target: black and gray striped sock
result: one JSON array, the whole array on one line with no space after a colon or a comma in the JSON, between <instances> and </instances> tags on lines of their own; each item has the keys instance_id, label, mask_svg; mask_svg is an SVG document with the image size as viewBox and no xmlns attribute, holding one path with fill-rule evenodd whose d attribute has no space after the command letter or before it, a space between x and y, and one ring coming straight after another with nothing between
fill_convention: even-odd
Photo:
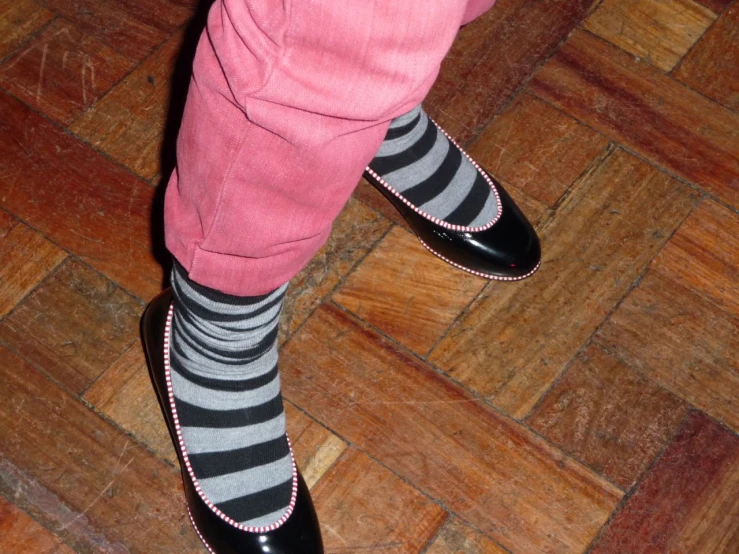
<instances>
[{"instance_id":1,"label":"black and gray striped sock","mask_svg":"<svg viewBox=\"0 0 739 554\"><path fill-rule=\"evenodd\" d=\"M268 294L257 297L235 297L194 283L176 262L172 277L174 304L170 358L172 385L182 436L192 470L206 498L228 517L248 527L266 527L280 520L290 504L293 487L293 461L286 435L284 414L277 363L277 331L286 285Z\"/></svg>"},{"instance_id":2,"label":"black and gray striped sock","mask_svg":"<svg viewBox=\"0 0 739 554\"><path fill-rule=\"evenodd\" d=\"M473 163L430 119L420 105L410 112L393 120L382 144L374 159L369 163L369 168L405 199L425 213L449 224L470 227L482 227L495 219L498 208L497 199L489 183Z\"/></svg>"}]
</instances>

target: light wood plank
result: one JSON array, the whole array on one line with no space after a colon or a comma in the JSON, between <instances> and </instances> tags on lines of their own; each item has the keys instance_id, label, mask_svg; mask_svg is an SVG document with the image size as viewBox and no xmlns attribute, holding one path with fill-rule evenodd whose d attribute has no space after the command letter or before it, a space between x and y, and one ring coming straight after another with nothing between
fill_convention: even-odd
<instances>
[{"instance_id":1,"label":"light wood plank","mask_svg":"<svg viewBox=\"0 0 739 554\"><path fill-rule=\"evenodd\" d=\"M283 349L281 366L285 396L413 485L435 499L512 551L523 553L560 552L581 553L621 498L621 492L544 442L529 431L497 412L418 360L384 340L343 310L331 305L322 305Z\"/></svg>"},{"instance_id":2,"label":"light wood plank","mask_svg":"<svg viewBox=\"0 0 739 554\"><path fill-rule=\"evenodd\" d=\"M591 170L575 187L542 232L543 264L536 276L519 283L501 283L490 287L462 320L456 324L429 357L432 362L516 418L524 417L646 267L651 258L659 251L696 202L698 196L692 189L621 150L617 150L601 164Z\"/></svg>"}]
</instances>

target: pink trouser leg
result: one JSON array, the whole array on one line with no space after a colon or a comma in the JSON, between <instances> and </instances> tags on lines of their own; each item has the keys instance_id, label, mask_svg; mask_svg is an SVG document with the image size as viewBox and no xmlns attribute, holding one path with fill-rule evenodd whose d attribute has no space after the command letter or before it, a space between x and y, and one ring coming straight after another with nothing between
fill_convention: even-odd
<instances>
[{"instance_id":1,"label":"pink trouser leg","mask_svg":"<svg viewBox=\"0 0 739 554\"><path fill-rule=\"evenodd\" d=\"M167 246L196 282L235 295L258 295L272 290L293 278L328 238L333 223L383 139L390 120L420 104L435 80L441 62L461 25L490 7L495 0L310 0L216 0L209 14L207 30L200 39L178 144L178 163L165 197L165 227Z\"/></svg>"}]
</instances>

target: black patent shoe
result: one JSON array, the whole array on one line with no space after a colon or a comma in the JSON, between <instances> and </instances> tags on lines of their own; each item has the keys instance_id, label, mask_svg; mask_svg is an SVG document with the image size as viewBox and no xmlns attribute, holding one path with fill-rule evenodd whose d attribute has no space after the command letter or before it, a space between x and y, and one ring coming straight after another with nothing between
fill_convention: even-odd
<instances>
[{"instance_id":1,"label":"black patent shoe","mask_svg":"<svg viewBox=\"0 0 739 554\"><path fill-rule=\"evenodd\" d=\"M172 290L166 290L151 302L142 316L141 330L151 375L181 466L187 506L194 528L207 549L213 554L323 554L324 550L317 518L308 488L293 462L293 492L290 506L280 520L269 527L257 528L246 527L230 519L209 501L202 492L191 469L179 427L169 372L169 345L172 317Z\"/></svg>"},{"instance_id":2,"label":"black patent shoe","mask_svg":"<svg viewBox=\"0 0 739 554\"><path fill-rule=\"evenodd\" d=\"M520 280L530 276L537 271L541 262L541 253L539 240L532 226L500 184L486 173L447 135L452 145L473 163L491 187L497 200L497 211L495 219L480 227L466 227L447 223L426 213L405 198L369 166L365 171L365 178L383 193L401 214L422 243L431 253L458 268L485 278L508 281ZM447 134L437 125L441 133Z\"/></svg>"}]
</instances>

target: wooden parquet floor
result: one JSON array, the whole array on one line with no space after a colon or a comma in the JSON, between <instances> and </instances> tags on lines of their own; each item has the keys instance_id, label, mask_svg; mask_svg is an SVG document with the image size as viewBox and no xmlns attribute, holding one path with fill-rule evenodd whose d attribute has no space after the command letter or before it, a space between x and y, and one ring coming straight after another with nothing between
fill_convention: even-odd
<instances>
[{"instance_id":1,"label":"wooden parquet floor","mask_svg":"<svg viewBox=\"0 0 739 554\"><path fill-rule=\"evenodd\" d=\"M460 272L429 255L378 192L363 182L336 223L330 240L291 286L281 330L283 382L291 436L317 505L328 553L653 554L739 554L739 0L500 0L491 12L461 31L427 103L427 110L506 186L541 232L544 258L540 273L521 283L488 282ZM172 169L174 140L194 43L207 6L192 0L0 0L0 553L204 553L186 517L176 460L146 369L137 327L143 307L162 287L167 259L162 246L160 182Z\"/></svg>"}]
</instances>

